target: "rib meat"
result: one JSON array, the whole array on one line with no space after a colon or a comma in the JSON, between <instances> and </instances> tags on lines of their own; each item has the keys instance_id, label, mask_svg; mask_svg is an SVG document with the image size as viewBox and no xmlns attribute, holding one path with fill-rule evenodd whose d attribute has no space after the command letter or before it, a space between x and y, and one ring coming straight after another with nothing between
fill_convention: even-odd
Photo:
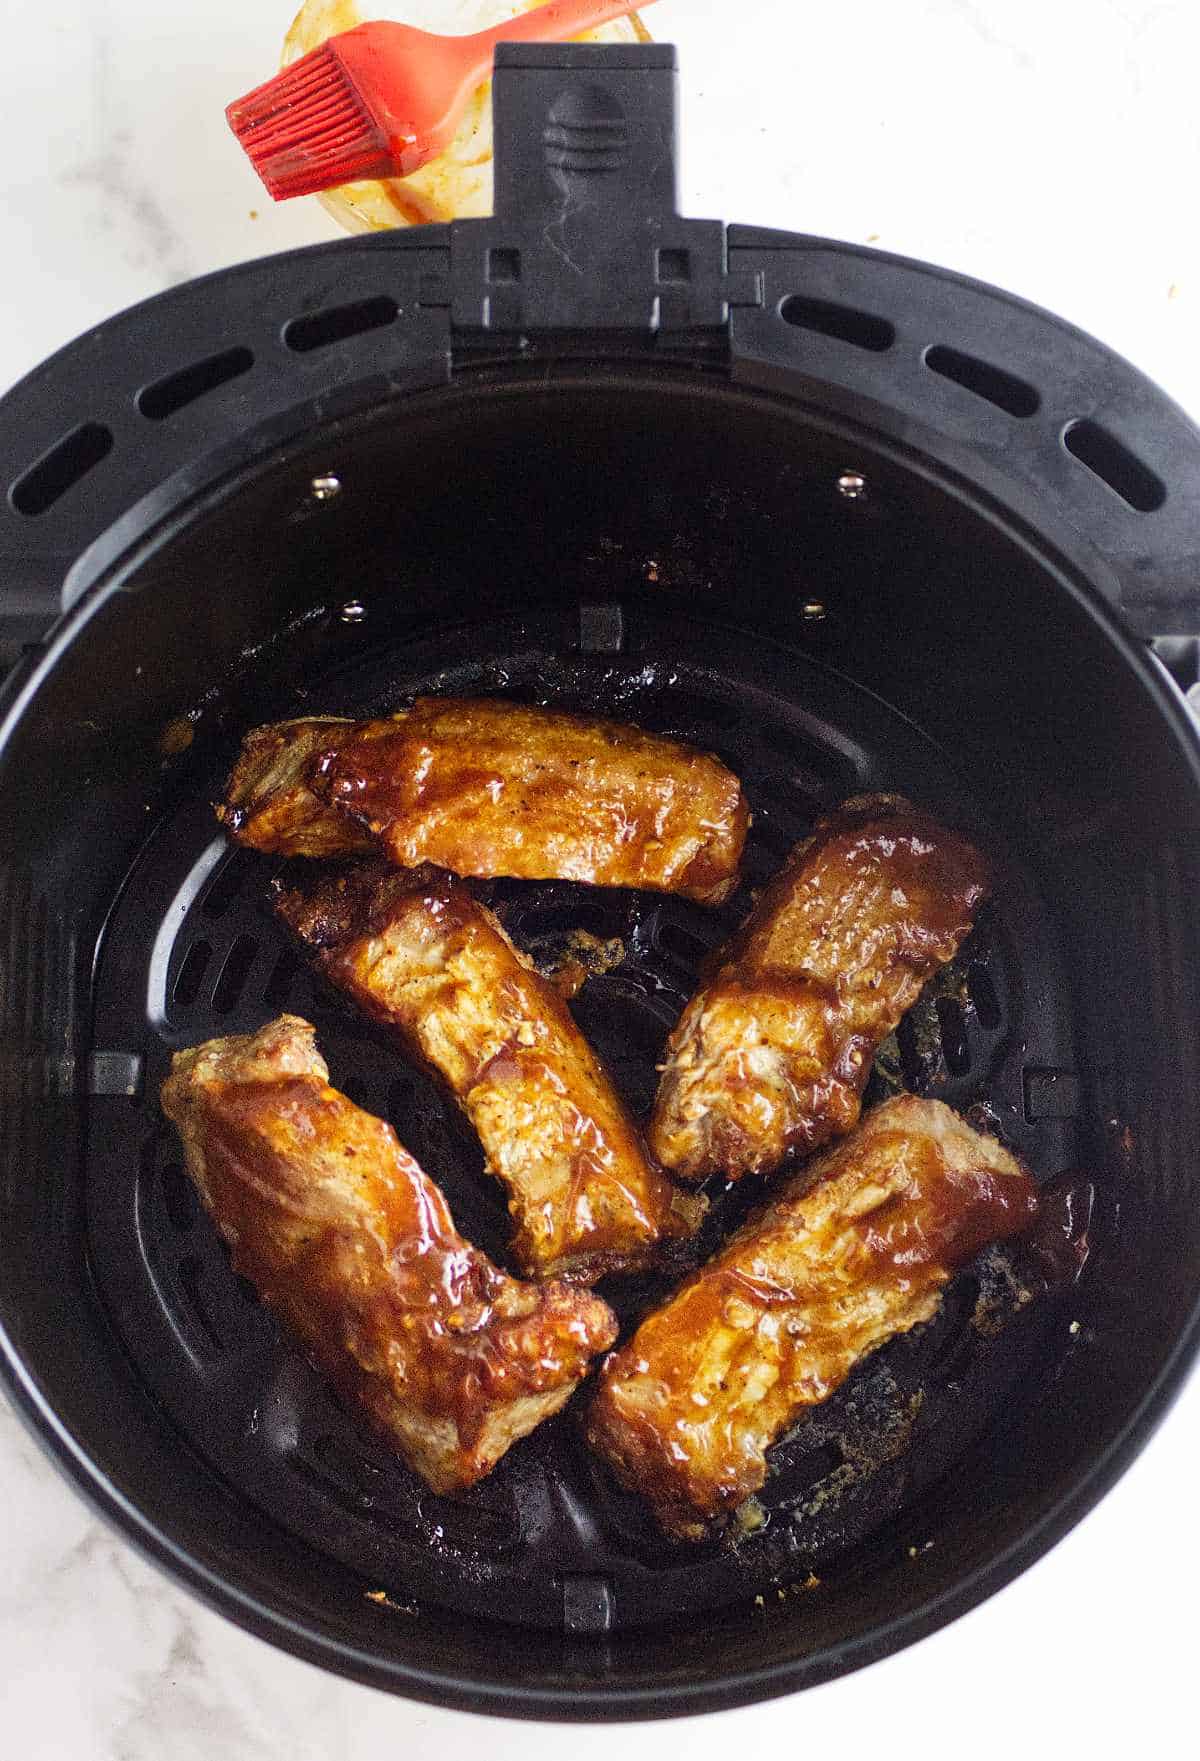
<instances>
[{"instance_id":1,"label":"rib meat","mask_svg":"<svg viewBox=\"0 0 1200 1761\"><path fill-rule=\"evenodd\" d=\"M276 907L327 979L353 999L366 1014L393 1030L405 1051L439 1076L476 1128L491 1171L504 1184L515 1226L512 1250L518 1266L536 1276L561 1275L583 1280L644 1265L661 1241L692 1232L704 1203L680 1191L651 1163L635 1126L560 995L514 947L493 915L454 877L433 867L403 872L377 861L281 894Z\"/></svg>"},{"instance_id":2,"label":"rib meat","mask_svg":"<svg viewBox=\"0 0 1200 1761\"><path fill-rule=\"evenodd\" d=\"M729 944L721 951L670 1037L648 1135L650 1148L664 1168L696 1182L717 1171L731 1178L774 1170L792 1153L806 1154L854 1125L874 1054L939 966L953 958L989 888L988 864L967 841L899 798L876 796L846 803L797 848Z\"/></svg>"},{"instance_id":3,"label":"rib meat","mask_svg":"<svg viewBox=\"0 0 1200 1761\"><path fill-rule=\"evenodd\" d=\"M218 814L236 841L286 856L347 854L375 845L400 867L431 862L464 876L568 880L681 894L704 903L719 904L734 890L750 815L737 778L713 756L623 724L497 700L423 699L389 718L361 723L313 718L257 729L247 736Z\"/></svg>"},{"instance_id":4,"label":"rib meat","mask_svg":"<svg viewBox=\"0 0 1200 1761\"><path fill-rule=\"evenodd\" d=\"M644 1320L631 1340L606 1361L588 1420L588 1438L625 1486L647 1498L663 1528L679 1538L699 1539L763 1485L768 1469L766 1452L809 1406L825 1400L867 1353L932 1316L953 1270L989 1243L1028 1228L1038 1205L1030 1176L998 1142L973 1130L944 1104L903 1096L870 1112L854 1134L799 1173L660 1309Z\"/></svg>"},{"instance_id":5,"label":"rib meat","mask_svg":"<svg viewBox=\"0 0 1200 1761\"><path fill-rule=\"evenodd\" d=\"M334 1385L368 1414L408 1464L438 1492L468 1486L488 1473L509 1447L564 1404L596 1355L616 1338L616 1317L596 1296L561 1283L526 1284L509 1277L458 1235L443 1196L400 1145L391 1126L359 1109L331 1086L308 1022L285 1015L254 1034L217 1039L177 1054L162 1093L162 1107L180 1131L189 1173L232 1252L233 1262L297 1336Z\"/></svg>"}]
</instances>

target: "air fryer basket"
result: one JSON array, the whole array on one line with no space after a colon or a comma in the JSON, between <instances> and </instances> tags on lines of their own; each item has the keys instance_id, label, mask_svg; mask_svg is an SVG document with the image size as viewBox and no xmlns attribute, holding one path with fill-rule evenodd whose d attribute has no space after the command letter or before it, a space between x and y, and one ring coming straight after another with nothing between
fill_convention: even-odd
<instances>
[{"instance_id":1,"label":"air fryer basket","mask_svg":"<svg viewBox=\"0 0 1200 1761\"><path fill-rule=\"evenodd\" d=\"M902 1645L966 1608L1038 1555L1102 1492L1150 1430L1194 1355L1200 1276L1196 1085L1200 751L1181 693L1146 645L1156 635L1179 673L1193 650L1200 437L1152 387L1075 331L973 283L828 243L678 221L669 204L670 52L506 49L497 78L498 219L255 264L150 303L50 362L5 404L7 630L28 641L0 698L2 1138L0 1157L0 1319L10 1392L64 1469L126 1533L237 1620L304 1655L385 1687L478 1709L555 1716L645 1716L729 1704L817 1681ZM651 896L498 882L489 894L517 940L538 955L574 926L622 939L626 957L573 1005L635 1106L646 1106L662 1041L710 948L821 808L868 788L900 789L1003 851L1004 885L957 962L911 1012L873 1080L944 1097L1011 1143L1061 1192L1063 1231L1091 1248L1082 1280L1064 1284L1030 1251L990 1252L954 1282L938 1319L884 1349L777 1448L759 1531L701 1549L667 1544L587 1456L569 1408L464 1497L434 1498L333 1398L231 1269L187 1182L155 1097L173 1048L295 1010L313 1019L337 1084L386 1117L446 1190L464 1231L502 1258L505 1216L470 1133L437 1093L302 967L264 906L272 862L225 846L210 810L243 729L303 709L376 713L425 691L494 693L618 715L717 750L743 776L755 815L743 892L721 913ZM655 1295L653 1281L623 1281L610 1294L628 1321ZM714 1235L747 1198L715 1191Z\"/></svg>"}]
</instances>

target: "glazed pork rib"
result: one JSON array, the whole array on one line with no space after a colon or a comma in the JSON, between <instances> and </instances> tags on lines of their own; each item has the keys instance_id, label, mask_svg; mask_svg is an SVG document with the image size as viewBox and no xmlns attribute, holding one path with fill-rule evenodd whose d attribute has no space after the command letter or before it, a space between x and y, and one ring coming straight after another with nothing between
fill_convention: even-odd
<instances>
[{"instance_id":1,"label":"glazed pork rib","mask_svg":"<svg viewBox=\"0 0 1200 1761\"><path fill-rule=\"evenodd\" d=\"M670 1037L648 1135L651 1151L665 1168L686 1180L770 1172L793 1153L806 1154L855 1125L874 1054L939 966L953 958L989 888L989 864L967 841L898 797L875 796L845 803L798 846L730 943L720 951Z\"/></svg>"},{"instance_id":2,"label":"glazed pork rib","mask_svg":"<svg viewBox=\"0 0 1200 1761\"><path fill-rule=\"evenodd\" d=\"M764 1484L767 1452L808 1406L825 1400L867 1353L932 1316L953 1270L991 1242L1027 1229L1036 1214L1036 1193L1027 1171L998 1142L973 1130L944 1104L903 1096L872 1110L853 1134L798 1174L606 1362L588 1420L588 1439L627 1489L644 1495L666 1532L683 1539L701 1539Z\"/></svg>"},{"instance_id":3,"label":"glazed pork rib","mask_svg":"<svg viewBox=\"0 0 1200 1761\"><path fill-rule=\"evenodd\" d=\"M438 1493L467 1486L486 1475L511 1445L564 1405L595 1354L611 1345L617 1333L615 1316L596 1296L560 1283L526 1284L509 1277L457 1234L444 1198L400 1145L391 1126L359 1109L331 1086L308 1022L285 1015L254 1034L218 1039L176 1054L162 1093L163 1109L179 1129L190 1175L232 1252L233 1261L346 1397L363 1409L409 1465Z\"/></svg>"},{"instance_id":4,"label":"glazed pork rib","mask_svg":"<svg viewBox=\"0 0 1200 1761\"><path fill-rule=\"evenodd\" d=\"M463 876L566 880L677 893L707 904L719 904L734 890L750 815L737 778L715 758L685 745L617 723L497 700L422 699L389 718L359 723L314 717L257 729L247 736L217 814L237 842L287 856L350 854L372 845L404 868L430 862Z\"/></svg>"},{"instance_id":5,"label":"glazed pork rib","mask_svg":"<svg viewBox=\"0 0 1200 1761\"><path fill-rule=\"evenodd\" d=\"M649 1161L641 1137L561 997L514 947L492 914L453 876L430 866L406 872L375 861L280 894L276 908L328 980L354 1000L368 1016L392 1029L404 1050L442 1080L477 1130L491 1171L505 1186L515 1226L512 1250L518 1266L533 1276L561 1275L584 1281L646 1264L663 1240L691 1233L704 1209L703 1201L677 1190Z\"/></svg>"}]
</instances>

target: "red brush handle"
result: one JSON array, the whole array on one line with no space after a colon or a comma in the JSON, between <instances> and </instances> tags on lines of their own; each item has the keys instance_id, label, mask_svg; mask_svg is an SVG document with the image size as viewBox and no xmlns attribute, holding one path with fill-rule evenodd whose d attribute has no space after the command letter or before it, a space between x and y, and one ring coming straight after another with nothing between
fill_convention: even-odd
<instances>
[{"instance_id":1,"label":"red brush handle","mask_svg":"<svg viewBox=\"0 0 1200 1761\"><path fill-rule=\"evenodd\" d=\"M495 43L510 41L564 41L636 11L654 0L550 0L487 30L473 34L467 39L473 48L478 45L486 66L490 64Z\"/></svg>"}]
</instances>

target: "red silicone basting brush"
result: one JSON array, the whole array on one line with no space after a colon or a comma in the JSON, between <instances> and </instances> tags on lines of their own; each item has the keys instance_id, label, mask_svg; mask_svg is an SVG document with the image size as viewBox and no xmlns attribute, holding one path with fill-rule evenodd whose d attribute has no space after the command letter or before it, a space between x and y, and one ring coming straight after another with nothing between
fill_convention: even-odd
<instances>
[{"instance_id":1,"label":"red silicone basting brush","mask_svg":"<svg viewBox=\"0 0 1200 1761\"><path fill-rule=\"evenodd\" d=\"M503 41L563 41L639 9L651 0L552 0L486 31L464 36L442 36L388 21L370 22L333 37L227 108L227 120L272 197L278 200L313 193L348 181L410 174L449 146L469 96L489 75L496 43Z\"/></svg>"}]
</instances>

